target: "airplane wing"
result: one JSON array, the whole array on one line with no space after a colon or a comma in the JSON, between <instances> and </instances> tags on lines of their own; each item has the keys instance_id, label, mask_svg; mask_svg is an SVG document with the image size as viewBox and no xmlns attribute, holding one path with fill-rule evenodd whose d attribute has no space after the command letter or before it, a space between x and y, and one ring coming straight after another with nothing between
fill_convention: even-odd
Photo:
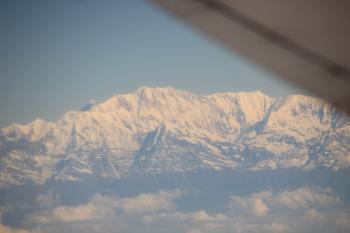
<instances>
[{"instance_id":1,"label":"airplane wing","mask_svg":"<svg viewBox=\"0 0 350 233\"><path fill-rule=\"evenodd\" d=\"M327 100L350 113L350 0L309 0L305 1L289 0L150 0L217 40L233 50L275 73L281 78L294 83L310 91L316 95Z\"/></svg>"}]
</instances>

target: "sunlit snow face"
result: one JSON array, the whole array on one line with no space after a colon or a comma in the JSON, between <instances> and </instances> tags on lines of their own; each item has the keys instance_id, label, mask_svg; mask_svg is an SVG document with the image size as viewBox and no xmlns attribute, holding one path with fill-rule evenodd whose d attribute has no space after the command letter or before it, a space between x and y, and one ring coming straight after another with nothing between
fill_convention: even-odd
<instances>
[{"instance_id":1,"label":"sunlit snow face","mask_svg":"<svg viewBox=\"0 0 350 233\"><path fill-rule=\"evenodd\" d=\"M92 106L84 111L68 112L58 121L54 123L37 120L28 125L13 125L1 131L0 191L1 232L74 233L82 232L103 233L117 232L126 233L150 232L221 233L289 232L304 233L306 228L311 232L349 232L349 220L350 210L348 169L349 133L348 117L338 116L334 119L335 113L317 99L308 97L293 96L282 99L271 98L260 93L219 93L208 96L200 96L170 88L141 88L133 94L115 96L103 103Z\"/></svg>"},{"instance_id":2,"label":"sunlit snow face","mask_svg":"<svg viewBox=\"0 0 350 233\"><path fill-rule=\"evenodd\" d=\"M310 232L346 232L350 231L349 208L345 206L340 197L331 188L309 187L304 186L296 189L275 191L267 190L243 196L231 195L225 208L220 211L213 211L205 210L207 203L203 203L203 209L188 211L183 210L178 203L180 199L183 199L197 191L176 189L172 190L162 190L152 193L141 193L128 197L120 197L109 194L96 194L85 202L77 205L64 204L59 196L50 191L46 193L39 194L35 199L34 203L12 208L21 208L23 212L20 217L19 225L11 227L3 223L0 228L1 232L8 233L41 233L45 232L62 233L94 232L98 233L117 232L155 232L216 233L247 233L262 232L271 233L304 232L305 228ZM8 207L2 210L3 222L12 210Z\"/></svg>"}]
</instances>

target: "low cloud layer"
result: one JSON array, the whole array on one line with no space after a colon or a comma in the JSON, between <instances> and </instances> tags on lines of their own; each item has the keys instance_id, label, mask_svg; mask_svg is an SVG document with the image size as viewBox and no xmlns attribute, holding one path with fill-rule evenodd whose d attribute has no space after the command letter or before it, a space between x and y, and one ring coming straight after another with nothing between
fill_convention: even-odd
<instances>
[{"instance_id":1,"label":"low cloud layer","mask_svg":"<svg viewBox=\"0 0 350 233\"><path fill-rule=\"evenodd\" d=\"M335 206L341 202L340 198L336 196L332 190L328 188L323 189L317 188L304 187L295 190L289 191L283 191L278 193L274 193L271 191L266 191L254 194L249 197L231 196L230 207L233 211L240 209L246 212L254 214L257 216L263 216L267 215L270 209L277 210L306 210L314 208L317 209L322 209L329 208Z\"/></svg>"},{"instance_id":2,"label":"low cloud layer","mask_svg":"<svg viewBox=\"0 0 350 233\"><path fill-rule=\"evenodd\" d=\"M137 215L157 212L162 211L168 211L176 208L174 201L176 199L183 195L183 191L178 190L166 191L161 190L157 193L142 193L136 196L129 198L119 198L116 196L105 196L98 194L91 198L87 203L77 206L69 207L71 206L60 206L56 207L51 210L45 210L30 217L30 222L37 224L46 224L56 222L69 222L110 218L111 216L126 215Z\"/></svg>"},{"instance_id":3,"label":"low cloud layer","mask_svg":"<svg viewBox=\"0 0 350 233\"><path fill-rule=\"evenodd\" d=\"M9 233L76 233L80 232L103 233L113 232L119 233L200 233L303 233L307 228L309 232L321 233L336 232L349 232L350 228L349 218L350 220L349 208L341 207L342 201L330 188L321 188L304 187L293 190L287 190L276 192L269 190L252 194L248 196L231 196L226 209L215 213L202 209L194 211L180 211L176 202L181 198L185 198L188 193L182 190L161 190L155 193L143 193L130 197L122 198L115 196L98 194L92 197L88 202L75 206L68 206L59 204L59 198L49 192L40 196L36 199L38 203L42 203L42 208L36 212L28 214L23 221L23 226L27 226L27 230L15 230L5 226L0 226L0 232Z\"/></svg>"}]
</instances>

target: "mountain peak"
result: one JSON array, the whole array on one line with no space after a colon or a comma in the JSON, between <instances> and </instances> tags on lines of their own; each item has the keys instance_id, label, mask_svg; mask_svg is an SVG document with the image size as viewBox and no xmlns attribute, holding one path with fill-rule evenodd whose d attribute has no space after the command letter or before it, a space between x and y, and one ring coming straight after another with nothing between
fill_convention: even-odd
<instances>
[{"instance_id":1,"label":"mountain peak","mask_svg":"<svg viewBox=\"0 0 350 233\"><path fill-rule=\"evenodd\" d=\"M95 99L90 99L88 103L82 107L81 111L87 111L91 110L94 106L96 106L97 103Z\"/></svg>"},{"instance_id":2,"label":"mountain peak","mask_svg":"<svg viewBox=\"0 0 350 233\"><path fill-rule=\"evenodd\" d=\"M135 93L138 96L144 98L162 97L166 98L168 96L174 96L189 95L193 95L192 93L167 86L168 87L148 87L144 86L139 88L138 88Z\"/></svg>"},{"instance_id":3,"label":"mountain peak","mask_svg":"<svg viewBox=\"0 0 350 233\"><path fill-rule=\"evenodd\" d=\"M144 86L140 86L142 87L137 88L136 93L151 92L159 92L174 91L178 91L178 90L174 88L169 86L163 87L158 86L154 87Z\"/></svg>"},{"instance_id":4,"label":"mountain peak","mask_svg":"<svg viewBox=\"0 0 350 233\"><path fill-rule=\"evenodd\" d=\"M322 165L334 168L350 166L349 152L350 126L348 118L328 110L328 105L317 99L304 96L292 96L281 98L270 97L259 91L253 92L230 92L207 95L198 95L168 87L141 87L132 93L115 96L99 104L89 103L94 106L85 110L68 112L54 124L38 119L27 125L12 125L0 131L1 171L4 177L11 177L13 170L22 175L13 177L14 183L22 183L30 178L37 183L48 179L79 180L90 176L121 177L132 172L162 172L190 170L199 168L214 169L226 168L235 169L268 169L271 163L277 168L292 167L302 168Z\"/></svg>"}]
</instances>

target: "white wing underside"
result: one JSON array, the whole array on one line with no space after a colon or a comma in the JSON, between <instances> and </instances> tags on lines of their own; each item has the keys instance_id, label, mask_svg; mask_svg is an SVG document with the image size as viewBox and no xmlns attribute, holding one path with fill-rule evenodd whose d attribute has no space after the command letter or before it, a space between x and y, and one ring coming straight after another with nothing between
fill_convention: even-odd
<instances>
[{"instance_id":1,"label":"white wing underside","mask_svg":"<svg viewBox=\"0 0 350 233\"><path fill-rule=\"evenodd\" d=\"M239 53L265 68L277 74L281 78L298 85L331 102L349 113L350 107L350 0L310 0L306 1L286 0L166 0L151 0L155 3L222 43L229 48Z\"/></svg>"}]
</instances>

